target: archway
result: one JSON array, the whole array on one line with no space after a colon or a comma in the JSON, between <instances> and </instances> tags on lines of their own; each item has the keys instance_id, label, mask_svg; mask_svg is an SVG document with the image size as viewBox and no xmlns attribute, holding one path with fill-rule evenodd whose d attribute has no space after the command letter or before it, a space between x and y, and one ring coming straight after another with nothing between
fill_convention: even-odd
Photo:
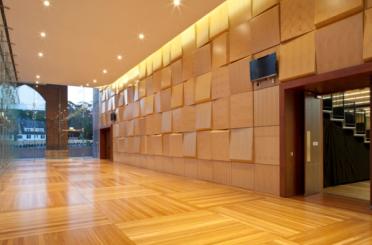
<instances>
[{"instance_id":1,"label":"archway","mask_svg":"<svg viewBox=\"0 0 372 245\"><path fill-rule=\"evenodd\" d=\"M32 87L28 85L19 85L17 88L19 102L13 109L17 116L16 125L16 129L14 137L15 153L15 157L20 159L31 158L45 158L46 140L46 101L40 93Z\"/></svg>"}]
</instances>

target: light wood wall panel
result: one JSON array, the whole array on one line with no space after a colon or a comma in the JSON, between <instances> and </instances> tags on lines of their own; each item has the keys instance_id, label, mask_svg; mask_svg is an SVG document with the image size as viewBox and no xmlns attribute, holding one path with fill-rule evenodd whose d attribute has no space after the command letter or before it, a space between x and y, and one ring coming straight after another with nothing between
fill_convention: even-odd
<instances>
[{"instance_id":1,"label":"light wood wall panel","mask_svg":"<svg viewBox=\"0 0 372 245\"><path fill-rule=\"evenodd\" d=\"M229 66L229 74L230 90L231 94L235 94L240 93L251 91L253 90L252 84L250 78L250 67L249 63L251 59L249 56L248 58L232 63Z\"/></svg>"},{"instance_id":2,"label":"light wood wall panel","mask_svg":"<svg viewBox=\"0 0 372 245\"><path fill-rule=\"evenodd\" d=\"M182 42L182 47L184 56L186 55L184 54L189 54L193 52L195 50L196 46L196 34L195 25L192 25L183 32L182 32L181 36Z\"/></svg>"},{"instance_id":3,"label":"light wood wall panel","mask_svg":"<svg viewBox=\"0 0 372 245\"><path fill-rule=\"evenodd\" d=\"M279 77L280 80L283 81L300 77L316 73L315 48L315 35L314 31L309 33L304 35L286 43L281 45Z\"/></svg>"},{"instance_id":4,"label":"light wood wall panel","mask_svg":"<svg viewBox=\"0 0 372 245\"><path fill-rule=\"evenodd\" d=\"M252 190L254 189L254 171L255 165L253 164L249 164L236 162L232 162L231 165L231 184L235 186Z\"/></svg>"},{"instance_id":5,"label":"light wood wall panel","mask_svg":"<svg viewBox=\"0 0 372 245\"><path fill-rule=\"evenodd\" d=\"M230 95L230 90L229 73L229 69L227 65L223 67L218 68L212 72L212 76L211 81L212 79L211 92L211 96L213 100L220 98L226 97Z\"/></svg>"},{"instance_id":6,"label":"light wood wall panel","mask_svg":"<svg viewBox=\"0 0 372 245\"><path fill-rule=\"evenodd\" d=\"M251 23L252 43L252 53L257 53L266 49L274 46L280 44L280 39L279 16L279 7L277 6L264 13L252 19L250 23ZM257 0L260 1L262 0Z\"/></svg>"},{"instance_id":7,"label":"light wood wall panel","mask_svg":"<svg viewBox=\"0 0 372 245\"><path fill-rule=\"evenodd\" d=\"M182 56L182 40L180 35L178 35L173 40L172 39L170 43L171 51L171 61L174 61Z\"/></svg>"},{"instance_id":8,"label":"light wood wall panel","mask_svg":"<svg viewBox=\"0 0 372 245\"><path fill-rule=\"evenodd\" d=\"M224 32L226 33L224 33L217 37L212 41L212 66L214 69L224 65L227 63L228 59L228 33Z\"/></svg>"},{"instance_id":9,"label":"light wood wall panel","mask_svg":"<svg viewBox=\"0 0 372 245\"><path fill-rule=\"evenodd\" d=\"M207 160L198 160L198 178L202 179L203 180L209 181L213 181L213 161Z\"/></svg>"},{"instance_id":10,"label":"light wood wall panel","mask_svg":"<svg viewBox=\"0 0 372 245\"><path fill-rule=\"evenodd\" d=\"M337 21L360 11L363 9L363 0L340 0L336 1L332 0L315 0L315 23L317 27L322 26Z\"/></svg>"},{"instance_id":11,"label":"light wood wall panel","mask_svg":"<svg viewBox=\"0 0 372 245\"><path fill-rule=\"evenodd\" d=\"M277 165L266 165L256 164L255 167L254 188L255 191L260 192L270 193L275 195L279 195L280 179L279 166Z\"/></svg>"},{"instance_id":12,"label":"light wood wall panel","mask_svg":"<svg viewBox=\"0 0 372 245\"><path fill-rule=\"evenodd\" d=\"M227 1L228 5L228 9L229 21L230 26L235 26L240 24L243 22L250 20L251 16L252 16L251 5L252 0L229 0Z\"/></svg>"},{"instance_id":13,"label":"light wood wall panel","mask_svg":"<svg viewBox=\"0 0 372 245\"><path fill-rule=\"evenodd\" d=\"M152 56L149 56L146 60L146 70L147 76L148 76L152 75L153 71L153 60Z\"/></svg>"},{"instance_id":14,"label":"light wood wall panel","mask_svg":"<svg viewBox=\"0 0 372 245\"><path fill-rule=\"evenodd\" d=\"M153 55L153 70L155 71L159 70L162 66L163 65L162 58L163 58L162 55L162 50L160 49L156 51Z\"/></svg>"},{"instance_id":15,"label":"light wood wall panel","mask_svg":"<svg viewBox=\"0 0 372 245\"><path fill-rule=\"evenodd\" d=\"M279 126L275 126L271 127L258 127L254 128L254 149L255 163L277 165L279 165Z\"/></svg>"},{"instance_id":16,"label":"light wood wall panel","mask_svg":"<svg viewBox=\"0 0 372 245\"><path fill-rule=\"evenodd\" d=\"M237 94L231 96L230 99L230 127L233 128L237 128L252 127L253 125L253 92L247 92L243 93Z\"/></svg>"},{"instance_id":17,"label":"light wood wall panel","mask_svg":"<svg viewBox=\"0 0 372 245\"><path fill-rule=\"evenodd\" d=\"M230 44L229 51L229 58L230 62L249 56L252 52L252 39L251 26L249 21L245 21L236 26L231 28L229 32L229 46Z\"/></svg>"},{"instance_id":18,"label":"light wood wall panel","mask_svg":"<svg viewBox=\"0 0 372 245\"><path fill-rule=\"evenodd\" d=\"M366 60L371 60L372 58L372 9L368 9L365 13L365 22L364 33L363 52L363 58Z\"/></svg>"},{"instance_id":19,"label":"light wood wall panel","mask_svg":"<svg viewBox=\"0 0 372 245\"><path fill-rule=\"evenodd\" d=\"M337 22L317 30L316 33L316 47L317 69L318 73L322 73L343 68L360 64L363 62L362 56L363 54L363 16L361 13Z\"/></svg>"},{"instance_id":20,"label":"light wood wall panel","mask_svg":"<svg viewBox=\"0 0 372 245\"><path fill-rule=\"evenodd\" d=\"M147 73L146 68L147 70L147 66L146 61L144 61L140 63L139 66L139 78L141 79L145 77L146 77Z\"/></svg>"},{"instance_id":21,"label":"light wood wall panel","mask_svg":"<svg viewBox=\"0 0 372 245\"><path fill-rule=\"evenodd\" d=\"M150 115L150 114L154 113L154 95L149 96L145 97L145 113L146 115Z\"/></svg>"},{"instance_id":22,"label":"light wood wall panel","mask_svg":"<svg viewBox=\"0 0 372 245\"><path fill-rule=\"evenodd\" d=\"M170 144L170 156L177 157L182 157L183 155L183 134L170 134L169 142Z\"/></svg>"},{"instance_id":23,"label":"light wood wall panel","mask_svg":"<svg viewBox=\"0 0 372 245\"><path fill-rule=\"evenodd\" d=\"M162 113L162 123L161 132L164 133L171 133L172 131L172 111L169 111Z\"/></svg>"},{"instance_id":24,"label":"light wood wall panel","mask_svg":"<svg viewBox=\"0 0 372 245\"><path fill-rule=\"evenodd\" d=\"M279 86L271 87L255 91L254 92L254 126L274 126L279 125Z\"/></svg>"},{"instance_id":25,"label":"light wood wall panel","mask_svg":"<svg viewBox=\"0 0 372 245\"><path fill-rule=\"evenodd\" d=\"M196 30L196 44L197 48L199 48L206 44L209 40L209 16L206 16L201 19L195 24Z\"/></svg>"},{"instance_id":26,"label":"light wood wall panel","mask_svg":"<svg viewBox=\"0 0 372 245\"><path fill-rule=\"evenodd\" d=\"M179 108L172 111L172 120L173 132L190 132L195 131L195 107L193 106L184 106L186 107Z\"/></svg>"},{"instance_id":27,"label":"light wood wall panel","mask_svg":"<svg viewBox=\"0 0 372 245\"><path fill-rule=\"evenodd\" d=\"M154 86L152 78L152 76L150 76L145 79L146 93L147 96L154 94Z\"/></svg>"},{"instance_id":28,"label":"light wood wall panel","mask_svg":"<svg viewBox=\"0 0 372 245\"><path fill-rule=\"evenodd\" d=\"M260 14L266 10L277 4L278 4L279 0L252 0L252 12L253 16L256 16Z\"/></svg>"},{"instance_id":29,"label":"light wood wall panel","mask_svg":"<svg viewBox=\"0 0 372 245\"><path fill-rule=\"evenodd\" d=\"M229 26L228 13L228 7L227 2L223 2L210 13L210 37L211 39L215 37L219 34L227 30Z\"/></svg>"},{"instance_id":30,"label":"light wood wall panel","mask_svg":"<svg viewBox=\"0 0 372 245\"><path fill-rule=\"evenodd\" d=\"M185 81L189 80L189 79L193 78L193 54L191 53L192 54L183 55L182 60L182 80Z\"/></svg>"},{"instance_id":31,"label":"light wood wall panel","mask_svg":"<svg viewBox=\"0 0 372 245\"><path fill-rule=\"evenodd\" d=\"M170 67L166 67L161 70L162 77L161 80L161 89L165 89L171 86L172 82L171 68Z\"/></svg>"},{"instance_id":32,"label":"light wood wall panel","mask_svg":"<svg viewBox=\"0 0 372 245\"><path fill-rule=\"evenodd\" d=\"M162 141L163 147L162 145L163 151L163 156L170 156L170 134L163 134L162 137Z\"/></svg>"},{"instance_id":33,"label":"light wood wall panel","mask_svg":"<svg viewBox=\"0 0 372 245\"><path fill-rule=\"evenodd\" d=\"M200 130L211 129L212 125L212 102L208 102L204 103L196 105L196 115L195 120L196 118L195 125L197 130Z\"/></svg>"},{"instance_id":34,"label":"light wood wall panel","mask_svg":"<svg viewBox=\"0 0 372 245\"><path fill-rule=\"evenodd\" d=\"M163 64L164 66L168 66L170 63L171 48L170 43L165 44L162 48L162 54Z\"/></svg>"},{"instance_id":35,"label":"light wood wall panel","mask_svg":"<svg viewBox=\"0 0 372 245\"><path fill-rule=\"evenodd\" d=\"M232 160L243 161L251 162L253 159L253 128L244 128L240 129L233 129L231 130L230 141L230 159Z\"/></svg>"},{"instance_id":36,"label":"light wood wall panel","mask_svg":"<svg viewBox=\"0 0 372 245\"><path fill-rule=\"evenodd\" d=\"M194 104L195 88L195 80L192 78L184 83L184 104L187 105L192 105Z\"/></svg>"},{"instance_id":37,"label":"light wood wall panel","mask_svg":"<svg viewBox=\"0 0 372 245\"><path fill-rule=\"evenodd\" d=\"M169 111L171 108L171 88L167 88L169 89L163 90L160 93L161 106L161 110L162 112Z\"/></svg>"},{"instance_id":38,"label":"light wood wall panel","mask_svg":"<svg viewBox=\"0 0 372 245\"><path fill-rule=\"evenodd\" d=\"M212 74L211 73L207 73L203 75L196 78L195 83L195 99L194 99L196 103L200 103L202 102L209 101L211 98L211 78Z\"/></svg>"},{"instance_id":39,"label":"light wood wall panel","mask_svg":"<svg viewBox=\"0 0 372 245\"><path fill-rule=\"evenodd\" d=\"M197 132L197 155L198 159L212 160L212 148L211 135L211 131L201 131Z\"/></svg>"},{"instance_id":40,"label":"light wood wall panel","mask_svg":"<svg viewBox=\"0 0 372 245\"><path fill-rule=\"evenodd\" d=\"M230 99L229 97L225 97L214 101L212 103L212 123L213 129L226 129L230 128Z\"/></svg>"},{"instance_id":41,"label":"light wood wall panel","mask_svg":"<svg viewBox=\"0 0 372 245\"><path fill-rule=\"evenodd\" d=\"M230 159L230 134L229 130L214 130L216 131L211 131L211 135L212 155L212 159L214 160L227 161Z\"/></svg>"},{"instance_id":42,"label":"light wood wall panel","mask_svg":"<svg viewBox=\"0 0 372 245\"><path fill-rule=\"evenodd\" d=\"M140 80L139 83L139 97L140 99L146 96L146 80L144 79L145 80ZM130 103L129 101L128 103Z\"/></svg>"},{"instance_id":43,"label":"light wood wall panel","mask_svg":"<svg viewBox=\"0 0 372 245\"><path fill-rule=\"evenodd\" d=\"M213 161L213 181L217 183L228 185L232 184L231 183L231 162L225 161Z\"/></svg>"},{"instance_id":44,"label":"light wood wall panel","mask_svg":"<svg viewBox=\"0 0 372 245\"><path fill-rule=\"evenodd\" d=\"M183 140L183 155L186 157L196 157L196 132L191 132L189 133L184 133Z\"/></svg>"},{"instance_id":45,"label":"light wood wall panel","mask_svg":"<svg viewBox=\"0 0 372 245\"><path fill-rule=\"evenodd\" d=\"M372 8L372 0L366 0L366 4L365 2L366 5L366 8Z\"/></svg>"},{"instance_id":46,"label":"light wood wall panel","mask_svg":"<svg viewBox=\"0 0 372 245\"><path fill-rule=\"evenodd\" d=\"M315 11L314 0L300 0L302 1L294 0L280 0L280 16L281 20L280 24L281 30L281 40L284 41L299 36L303 34L311 31L315 29L314 21L315 17Z\"/></svg>"},{"instance_id":47,"label":"light wood wall panel","mask_svg":"<svg viewBox=\"0 0 372 245\"><path fill-rule=\"evenodd\" d=\"M192 159L188 158L183 160L185 160L185 176L192 178L198 178L198 160L196 159Z\"/></svg>"},{"instance_id":48,"label":"light wood wall panel","mask_svg":"<svg viewBox=\"0 0 372 245\"><path fill-rule=\"evenodd\" d=\"M152 136L147 136L149 137L148 148L148 153L152 155L162 155L163 151L162 146L162 135L150 135Z\"/></svg>"},{"instance_id":49,"label":"light wood wall panel","mask_svg":"<svg viewBox=\"0 0 372 245\"><path fill-rule=\"evenodd\" d=\"M143 154L148 154L148 137L146 136L141 136L140 141L140 153Z\"/></svg>"},{"instance_id":50,"label":"light wood wall panel","mask_svg":"<svg viewBox=\"0 0 372 245\"><path fill-rule=\"evenodd\" d=\"M172 109L180 107L182 107L184 103L183 104L184 90L184 84L181 83L181 84L176 85L172 87L171 105L171 107Z\"/></svg>"},{"instance_id":51,"label":"light wood wall panel","mask_svg":"<svg viewBox=\"0 0 372 245\"><path fill-rule=\"evenodd\" d=\"M182 61L181 59L171 64L171 76L172 84L173 86L179 84L183 81L182 76Z\"/></svg>"},{"instance_id":52,"label":"light wood wall panel","mask_svg":"<svg viewBox=\"0 0 372 245\"><path fill-rule=\"evenodd\" d=\"M161 93L159 92L160 93L156 93L154 96L154 109L156 113L158 113L162 112L161 103Z\"/></svg>"},{"instance_id":53,"label":"light wood wall panel","mask_svg":"<svg viewBox=\"0 0 372 245\"><path fill-rule=\"evenodd\" d=\"M211 44L208 44L204 46L195 50L193 57L193 70L194 76L198 76L202 75L211 71L212 64L211 51Z\"/></svg>"}]
</instances>

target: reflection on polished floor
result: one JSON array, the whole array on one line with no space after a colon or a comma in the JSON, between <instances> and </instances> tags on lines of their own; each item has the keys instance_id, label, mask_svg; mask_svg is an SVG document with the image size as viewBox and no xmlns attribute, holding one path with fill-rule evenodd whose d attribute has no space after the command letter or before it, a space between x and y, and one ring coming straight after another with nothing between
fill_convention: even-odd
<instances>
[{"instance_id":1,"label":"reflection on polished floor","mask_svg":"<svg viewBox=\"0 0 372 245\"><path fill-rule=\"evenodd\" d=\"M370 181L361 181L363 182L358 182L349 184L334 186L325 188L324 191L326 193L342 196L358 199L365 200L370 200Z\"/></svg>"},{"instance_id":2,"label":"reflection on polished floor","mask_svg":"<svg viewBox=\"0 0 372 245\"><path fill-rule=\"evenodd\" d=\"M0 178L0 244L335 244L372 244L372 216L364 214L291 199L278 198L236 188L156 172L108 162L91 159L89 160L46 161L19 161Z\"/></svg>"}]
</instances>

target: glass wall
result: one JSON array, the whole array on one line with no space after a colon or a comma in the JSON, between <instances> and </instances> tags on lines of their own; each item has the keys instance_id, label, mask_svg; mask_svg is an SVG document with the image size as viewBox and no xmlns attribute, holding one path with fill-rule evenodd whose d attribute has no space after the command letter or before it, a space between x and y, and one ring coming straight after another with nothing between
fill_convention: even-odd
<instances>
[{"instance_id":1,"label":"glass wall","mask_svg":"<svg viewBox=\"0 0 372 245\"><path fill-rule=\"evenodd\" d=\"M4 18L0 18L0 175L5 168L10 162L13 155L13 145L15 128L16 122L15 124L16 117L13 113L12 107L18 103L18 99L16 91L15 81L17 80L16 77L15 67L12 58L11 46L6 34L6 23L2 23Z\"/></svg>"},{"instance_id":2,"label":"glass wall","mask_svg":"<svg viewBox=\"0 0 372 245\"><path fill-rule=\"evenodd\" d=\"M90 88L82 87L69 86L68 89L68 141L69 157L96 157L96 147L94 147L93 134L94 134L93 127L93 97L94 89Z\"/></svg>"}]
</instances>

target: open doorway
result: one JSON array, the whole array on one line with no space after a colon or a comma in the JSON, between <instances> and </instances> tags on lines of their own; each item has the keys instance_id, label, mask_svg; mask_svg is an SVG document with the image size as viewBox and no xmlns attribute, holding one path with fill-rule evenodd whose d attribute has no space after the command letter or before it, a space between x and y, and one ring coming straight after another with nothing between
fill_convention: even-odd
<instances>
[{"instance_id":1,"label":"open doorway","mask_svg":"<svg viewBox=\"0 0 372 245\"><path fill-rule=\"evenodd\" d=\"M370 96L370 88L362 88L364 89L351 90L322 96L323 107L322 111L323 121L323 137L324 141L323 152L323 182L324 192L332 194L365 200L370 200Z\"/></svg>"},{"instance_id":2,"label":"open doorway","mask_svg":"<svg viewBox=\"0 0 372 245\"><path fill-rule=\"evenodd\" d=\"M281 85L280 90L280 143L280 153L281 195L287 197L299 195L309 195L317 193L331 192L331 187L344 187L343 194L346 194L345 188L349 189L356 188L360 190L364 188L363 194L356 198L370 200L364 203L371 203L371 191L369 179L372 174L369 142L371 133L369 111L372 76L372 64L364 64L358 66L295 80ZM335 165L329 165L330 161L337 164L338 173L334 169ZM332 96L333 100L330 108L330 100ZM343 193L332 193L339 195ZM358 162L358 167L354 166ZM350 193L355 191L350 189Z\"/></svg>"},{"instance_id":3,"label":"open doorway","mask_svg":"<svg viewBox=\"0 0 372 245\"><path fill-rule=\"evenodd\" d=\"M112 140L113 136L112 135L112 131L111 127L107 127L109 128L104 128L100 129L100 144L99 142L100 148L100 159L114 160L113 159L113 155Z\"/></svg>"}]
</instances>

